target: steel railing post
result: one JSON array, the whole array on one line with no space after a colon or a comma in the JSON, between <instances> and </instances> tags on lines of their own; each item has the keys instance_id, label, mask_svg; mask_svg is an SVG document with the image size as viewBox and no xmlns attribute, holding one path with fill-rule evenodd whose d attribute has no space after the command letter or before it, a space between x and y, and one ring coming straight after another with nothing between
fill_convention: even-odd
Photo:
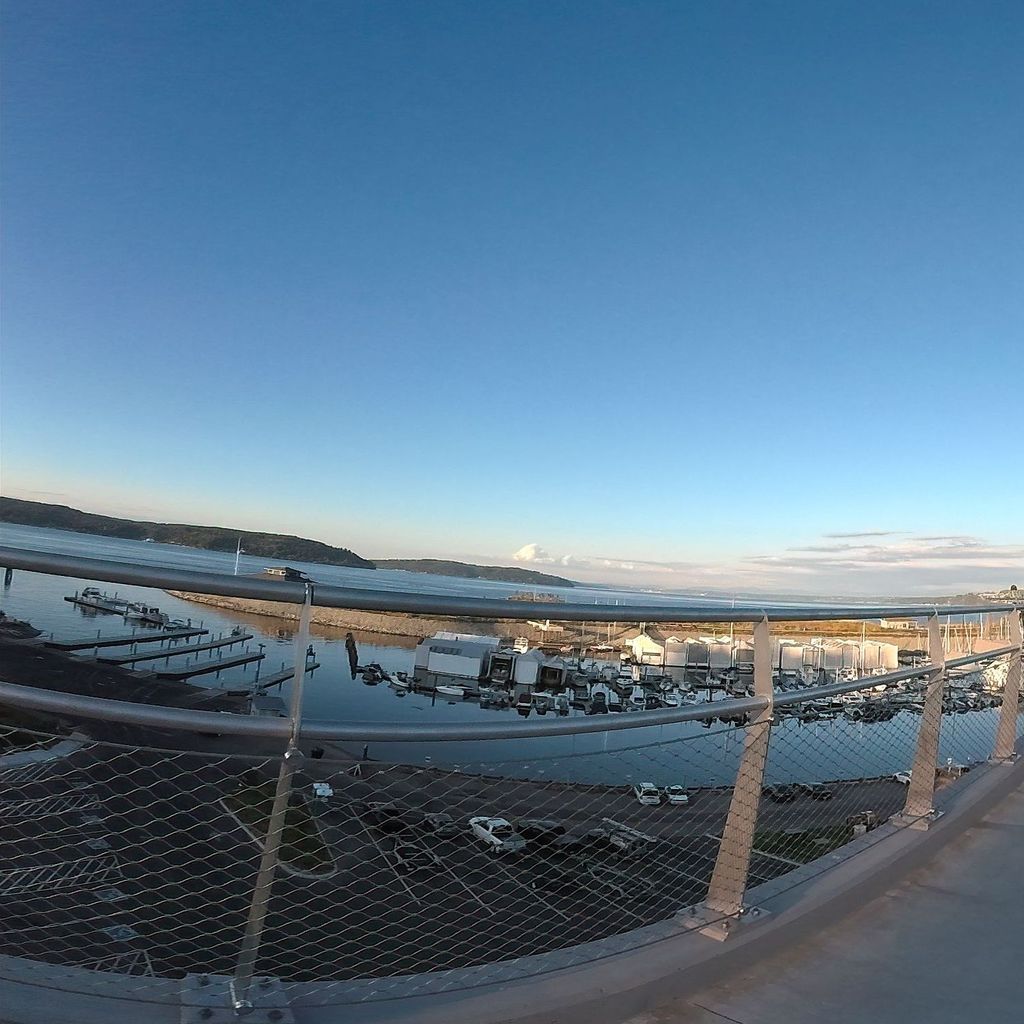
<instances>
[{"instance_id":1,"label":"steel railing post","mask_svg":"<svg viewBox=\"0 0 1024 1024\"><path fill-rule=\"evenodd\" d=\"M928 653L932 669L929 675L906 802L901 818L913 827L927 827L930 820L936 817L933 806L934 790L946 679L946 658L938 615L933 613L928 622Z\"/></svg>"},{"instance_id":2,"label":"steel railing post","mask_svg":"<svg viewBox=\"0 0 1024 1024\"><path fill-rule=\"evenodd\" d=\"M709 921L703 932L717 939L727 938L732 923L742 912L761 797L773 714L773 686L769 618L765 617L754 626L754 696L768 701L763 708L755 713L746 730L742 755L738 769L731 801L704 907L704 914Z\"/></svg>"},{"instance_id":3,"label":"steel railing post","mask_svg":"<svg viewBox=\"0 0 1024 1024\"><path fill-rule=\"evenodd\" d=\"M281 763L262 853L241 945L230 987L232 1003L236 1013L252 1009L250 993L280 852L294 776L304 757L297 744L302 716L302 697L310 623L313 588L307 583L305 600L301 612L295 642L295 669L291 705L291 734Z\"/></svg>"},{"instance_id":4,"label":"steel railing post","mask_svg":"<svg viewBox=\"0 0 1024 1024\"><path fill-rule=\"evenodd\" d=\"M1009 621L1010 639L1017 649L1008 657L1007 674L1003 689L1001 709L992 759L996 761L1007 762L1015 756L1016 735L1022 677L1022 657L1021 648L1024 641L1020 613L1015 611L1010 614Z\"/></svg>"}]
</instances>

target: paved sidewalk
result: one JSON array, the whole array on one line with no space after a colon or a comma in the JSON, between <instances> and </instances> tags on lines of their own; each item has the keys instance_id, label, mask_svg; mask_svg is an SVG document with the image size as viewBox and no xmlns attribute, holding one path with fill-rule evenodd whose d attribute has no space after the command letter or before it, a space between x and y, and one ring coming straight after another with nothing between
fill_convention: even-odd
<instances>
[{"instance_id":1,"label":"paved sidewalk","mask_svg":"<svg viewBox=\"0 0 1024 1024\"><path fill-rule=\"evenodd\" d=\"M813 938L757 962L741 974L678 1003L632 1018L627 1024L913 1024L999 1024L1024 1018L1024 788L1017 790L979 823L943 849L935 861L853 914L823 930Z\"/></svg>"}]
</instances>

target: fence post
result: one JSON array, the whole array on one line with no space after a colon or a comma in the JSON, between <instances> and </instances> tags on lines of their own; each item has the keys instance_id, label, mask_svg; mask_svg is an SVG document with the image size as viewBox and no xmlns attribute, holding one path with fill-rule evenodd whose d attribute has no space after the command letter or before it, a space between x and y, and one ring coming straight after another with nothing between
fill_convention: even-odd
<instances>
[{"instance_id":1,"label":"fence post","mask_svg":"<svg viewBox=\"0 0 1024 1024\"><path fill-rule=\"evenodd\" d=\"M928 621L928 652L932 670L929 675L910 782L905 807L899 818L910 827L924 829L938 816L933 807L934 790L946 679L945 654L938 614L934 612Z\"/></svg>"},{"instance_id":2,"label":"fence post","mask_svg":"<svg viewBox=\"0 0 1024 1024\"><path fill-rule=\"evenodd\" d=\"M1024 641L1020 611L1012 611L1009 617L1009 627L1010 637L1017 650L1009 656L1006 679L1004 684L1000 714L992 760L1007 763L1016 756L1015 747L1019 700L1022 678L1022 655L1021 648Z\"/></svg>"},{"instance_id":3,"label":"fence post","mask_svg":"<svg viewBox=\"0 0 1024 1024\"><path fill-rule=\"evenodd\" d=\"M703 933L723 941L744 910L743 904L761 796L773 714L773 683L769 623L766 615L754 628L754 696L765 698L768 704L754 716L746 730L743 751L738 769L731 801L703 911L708 923L701 929Z\"/></svg>"},{"instance_id":4,"label":"fence post","mask_svg":"<svg viewBox=\"0 0 1024 1024\"><path fill-rule=\"evenodd\" d=\"M302 696L309 632L313 587L307 583L304 604L300 613L299 628L295 638L295 670L291 706L291 733L287 749L282 759L266 835L247 920L234 973L230 985L231 1000L236 1014L253 1009L250 992L277 865L294 775L304 757L297 744L302 714Z\"/></svg>"}]
</instances>

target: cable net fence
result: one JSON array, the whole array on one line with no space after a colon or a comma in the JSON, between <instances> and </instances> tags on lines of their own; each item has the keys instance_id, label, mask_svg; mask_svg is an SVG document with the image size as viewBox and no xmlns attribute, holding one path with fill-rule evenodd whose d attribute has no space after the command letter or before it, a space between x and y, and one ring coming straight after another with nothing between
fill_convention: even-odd
<instances>
[{"instance_id":1,"label":"cable net fence","mask_svg":"<svg viewBox=\"0 0 1024 1024\"><path fill-rule=\"evenodd\" d=\"M684 912L705 900L722 846L737 781L744 795L733 812L751 831L749 865L743 849L722 867L742 891L825 856L902 810L918 734L922 688L899 683L833 700L776 707L770 728L722 706L716 720L504 742L307 743L291 781L278 864L255 971L308 987L317 999L350 999L353 987L373 979L365 997L418 986L463 987L497 964L510 976L546 969L523 958L549 953L550 968L584 962L697 924ZM230 738L147 733L145 746L7 724L0 736L0 953L63 967L115 973L130 978L178 978L192 972L233 973L283 762L279 753L260 757ZM967 766L990 755L999 704L955 696L958 691L985 694L1000 678L947 687L937 768L948 758ZM210 746L209 753L169 748Z\"/></svg>"},{"instance_id":2,"label":"cable net fence","mask_svg":"<svg viewBox=\"0 0 1024 1024\"><path fill-rule=\"evenodd\" d=\"M256 970L292 981L379 979L498 963L614 937L666 920L704 896L715 856L714 834L728 808L739 740L732 726L720 726L630 749L619 773L616 750L531 758L529 739L517 761L437 764L437 751L416 763L396 761L385 744L376 744L371 757L327 745L309 750L292 779L277 871ZM230 974L234 969L278 780L281 758L199 753L128 746L6 727L0 734L13 755L0 761L0 952L55 965L143 976L178 977L190 972ZM718 764L721 780L701 785L709 764Z\"/></svg>"}]
</instances>

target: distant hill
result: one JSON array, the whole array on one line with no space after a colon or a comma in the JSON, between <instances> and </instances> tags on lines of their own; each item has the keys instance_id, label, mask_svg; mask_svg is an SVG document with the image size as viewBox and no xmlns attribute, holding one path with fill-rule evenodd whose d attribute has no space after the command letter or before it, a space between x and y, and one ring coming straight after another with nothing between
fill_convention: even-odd
<instances>
[{"instance_id":1,"label":"distant hill","mask_svg":"<svg viewBox=\"0 0 1024 1024\"><path fill-rule=\"evenodd\" d=\"M0 496L0 521L95 535L137 540L152 539L157 542L177 544L200 549L234 552L240 537L246 554L274 560L303 562L374 569L375 564L347 549L300 537L268 533L260 533L217 527L137 521L87 513L67 506L48 504Z\"/></svg>"},{"instance_id":2,"label":"distant hill","mask_svg":"<svg viewBox=\"0 0 1024 1024\"><path fill-rule=\"evenodd\" d=\"M561 577L523 568L498 566L484 566L454 561L434 559L375 559L376 567L382 569L392 569L465 578L479 579L526 584L541 584L549 586L572 587L576 585L573 581Z\"/></svg>"}]
</instances>

